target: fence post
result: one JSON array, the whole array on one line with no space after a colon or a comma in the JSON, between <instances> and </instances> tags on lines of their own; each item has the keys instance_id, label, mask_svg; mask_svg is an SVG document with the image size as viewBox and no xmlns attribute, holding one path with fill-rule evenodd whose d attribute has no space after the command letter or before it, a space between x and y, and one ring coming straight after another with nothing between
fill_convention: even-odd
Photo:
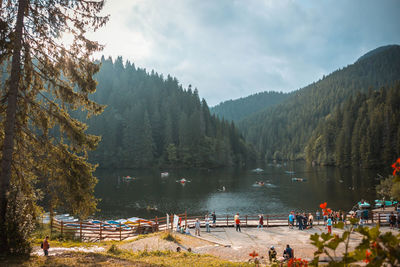
<instances>
[{"instance_id":1,"label":"fence post","mask_svg":"<svg viewBox=\"0 0 400 267\"><path fill-rule=\"evenodd\" d=\"M172 213L170 217L171 219L171 231L173 231L173 219L175 218L172 217Z\"/></svg>"},{"instance_id":2,"label":"fence post","mask_svg":"<svg viewBox=\"0 0 400 267\"><path fill-rule=\"evenodd\" d=\"M159 230L158 222L158 218L156 215L155 220L156 227L155 228L157 233Z\"/></svg>"},{"instance_id":3,"label":"fence post","mask_svg":"<svg viewBox=\"0 0 400 267\"><path fill-rule=\"evenodd\" d=\"M82 241L82 221L80 221L80 241Z\"/></svg>"},{"instance_id":4,"label":"fence post","mask_svg":"<svg viewBox=\"0 0 400 267\"><path fill-rule=\"evenodd\" d=\"M122 241L122 225L120 222L119 227L120 237L120 241Z\"/></svg>"},{"instance_id":5,"label":"fence post","mask_svg":"<svg viewBox=\"0 0 400 267\"><path fill-rule=\"evenodd\" d=\"M228 214L226 217L227 228L229 226L228 221Z\"/></svg>"},{"instance_id":6,"label":"fence post","mask_svg":"<svg viewBox=\"0 0 400 267\"><path fill-rule=\"evenodd\" d=\"M380 212L376 212L378 213L378 224L380 227L381 222L380 217Z\"/></svg>"},{"instance_id":7,"label":"fence post","mask_svg":"<svg viewBox=\"0 0 400 267\"><path fill-rule=\"evenodd\" d=\"M245 215L246 224L246 228L247 228L248 216L249 215Z\"/></svg>"},{"instance_id":8,"label":"fence post","mask_svg":"<svg viewBox=\"0 0 400 267\"><path fill-rule=\"evenodd\" d=\"M62 220L61 222L61 236L63 236L63 226L64 222Z\"/></svg>"},{"instance_id":9,"label":"fence post","mask_svg":"<svg viewBox=\"0 0 400 267\"><path fill-rule=\"evenodd\" d=\"M266 216L267 222L267 227L269 227L269 215Z\"/></svg>"},{"instance_id":10,"label":"fence post","mask_svg":"<svg viewBox=\"0 0 400 267\"><path fill-rule=\"evenodd\" d=\"M187 228L188 227L187 224L187 213L185 209L185 227Z\"/></svg>"},{"instance_id":11,"label":"fence post","mask_svg":"<svg viewBox=\"0 0 400 267\"><path fill-rule=\"evenodd\" d=\"M100 221L99 228L100 228L99 231L99 242L101 242L102 238L102 224Z\"/></svg>"},{"instance_id":12,"label":"fence post","mask_svg":"<svg viewBox=\"0 0 400 267\"><path fill-rule=\"evenodd\" d=\"M140 219L137 221L139 222L138 227L137 233L140 234Z\"/></svg>"},{"instance_id":13,"label":"fence post","mask_svg":"<svg viewBox=\"0 0 400 267\"><path fill-rule=\"evenodd\" d=\"M372 223L374 223L374 213L375 212L371 211L372 219Z\"/></svg>"}]
</instances>

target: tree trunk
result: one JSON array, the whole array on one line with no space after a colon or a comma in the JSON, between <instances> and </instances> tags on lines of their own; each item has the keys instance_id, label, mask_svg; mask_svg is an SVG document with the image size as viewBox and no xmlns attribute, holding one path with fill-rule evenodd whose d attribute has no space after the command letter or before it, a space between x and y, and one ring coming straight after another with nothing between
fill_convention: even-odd
<instances>
[{"instance_id":1,"label":"tree trunk","mask_svg":"<svg viewBox=\"0 0 400 267\"><path fill-rule=\"evenodd\" d=\"M21 75L21 57L22 45L24 12L25 12L29 0L19 0L17 18L15 29L15 37L13 45L13 52L9 88L7 100L6 120L4 130L5 134L2 151L1 171L0 180L0 236L1 234L0 243L0 251L8 252L8 248L7 233L5 227L7 204L7 200L11 174L11 166L13 158L15 127L17 104L17 98Z\"/></svg>"}]
</instances>

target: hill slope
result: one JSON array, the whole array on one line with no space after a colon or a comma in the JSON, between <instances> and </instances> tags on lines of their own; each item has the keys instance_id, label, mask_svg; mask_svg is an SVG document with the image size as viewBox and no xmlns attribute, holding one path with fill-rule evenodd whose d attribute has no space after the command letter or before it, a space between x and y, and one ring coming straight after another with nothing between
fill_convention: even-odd
<instances>
[{"instance_id":1,"label":"hill slope","mask_svg":"<svg viewBox=\"0 0 400 267\"><path fill-rule=\"evenodd\" d=\"M367 92L369 88L376 89L385 85L390 85L400 79L400 46L397 45L378 50L366 57L362 58L353 64L334 72L320 80L292 93L290 97L279 105L253 115L240 122L239 126L248 141L254 144L265 159L304 159L304 149L309 139L318 125L322 121L345 101L358 92Z\"/></svg>"},{"instance_id":2,"label":"hill slope","mask_svg":"<svg viewBox=\"0 0 400 267\"><path fill-rule=\"evenodd\" d=\"M286 99L290 94L280 92L268 91L255 94L242 98L231 100L225 101L215 106L210 109L211 113L215 114L220 118L222 118L236 122L250 115L258 112L266 108L271 107L280 103Z\"/></svg>"}]
</instances>

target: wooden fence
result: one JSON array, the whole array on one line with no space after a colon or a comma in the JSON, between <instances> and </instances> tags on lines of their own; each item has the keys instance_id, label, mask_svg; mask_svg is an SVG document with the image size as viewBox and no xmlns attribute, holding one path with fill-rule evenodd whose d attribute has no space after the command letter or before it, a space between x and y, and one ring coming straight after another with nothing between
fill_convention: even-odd
<instances>
[{"instance_id":1,"label":"wooden fence","mask_svg":"<svg viewBox=\"0 0 400 267\"><path fill-rule=\"evenodd\" d=\"M167 217L156 217L145 222L140 222L133 224L109 224L101 222L96 223L90 222L66 222L54 219L50 222L52 232L57 232L63 236L67 236L85 241L120 240L124 240L140 234L162 231L174 230L173 219L173 213L167 225ZM264 216L264 227L284 226L288 226L288 214L268 214ZM364 223L369 224L375 224L385 225L389 224L388 217L391 213L387 211L370 211L368 218ZM185 213L176 215L181 218L179 226L184 227L193 228L197 219L199 219L201 226L205 227L206 222L204 216L190 216ZM218 227L235 227L234 215L218 215L215 226ZM258 215L240 215L241 227L257 227L259 220ZM314 215L314 225L318 225L323 224L323 220L318 220ZM210 226L213 226L212 217L210 217Z\"/></svg>"}]
</instances>

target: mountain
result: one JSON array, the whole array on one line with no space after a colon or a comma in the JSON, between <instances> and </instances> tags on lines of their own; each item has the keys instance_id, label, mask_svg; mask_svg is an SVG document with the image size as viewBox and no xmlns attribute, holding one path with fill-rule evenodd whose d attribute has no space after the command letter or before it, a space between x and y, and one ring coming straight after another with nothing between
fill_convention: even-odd
<instances>
[{"instance_id":1,"label":"mountain","mask_svg":"<svg viewBox=\"0 0 400 267\"><path fill-rule=\"evenodd\" d=\"M258 112L266 108L271 107L280 103L286 99L290 94L280 92L268 91L266 92L262 92L238 99L225 101L215 106L210 109L211 113L216 115L220 118L223 118L227 120L237 122L246 117L250 115Z\"/></svg>"},{"instance_id":2,"label":"mountain","mask_svg":"<svg viewBox=\"0 0 400 267\"><path fill-rule=\"evenodd\" d=\"M329 116L322 120L308 142L305 150L307 160L316 163L326 165L349 166L353 165L369 168L388 166L391 163L395 161L400 153L400 129L399 125L400 117L400 83L396 83L395 85L375 91L371 90L367 93L357 93L356 97L351 97L342 105L338 108Z\"/></svg>"},{"instance_id":3,"label":"mountain","mask_svg":"<svg viewBox=\"0 0 400 267\"><path fill-rule=\"evenodd\" d=\"M385 45L387 46L382 46L372 50L368 52L359 58L357 61L360 61L372 56L373 56L385 51L386 50L390 50L395 51L397 46L399 45Z\"/></svg>"},{"instance_id":4,"label":"mountain","mask_svg":"<svg viewBox=\"0 0 400 267\"><path fill-rule=\"evenodd\" d=\"M241 166L255 160L255 152L247 145L234 124L210 114L209 108L205 100L200 101L197 89L190 88L185 89L179 84L177 79L170 76L164 77L154 72L149 73L144 69L136 68L134 64L127 62L123 64L122 58L118 57L115 61L102 57L101 62L101 70L95 75L98 82L97 91L92 98L97 102L108 106L101 115L92 117L87 121L90 133L102 135L102 140L98 148L90 154L91 161L98 163L103 168L146 168L159 166L164 167L193 167L208 168L237 165ZM85 115L76 111L75 116L85 119Z\"/></svg>"},{"instance_id":5,"label":"mountain","mask_svg":"<svg viewBox=\"0 0 400 267\"><path fill-rule=\"evenodd\" d=\"M366 54L354 63L334 72L320 80L294 92L284 101L278 105L252 115L241 121L238 125L248 142L252 143L265 160L276 159L305 159L305 148L318 126L322 123L347 101L359 93L366 93L369 89L376 90L383 86L391 86L400 80L400 46L394 45L389 47L379 48ZM337 138L337 135L331 135L328 140Z\"/></svg>"}]
</instances>

